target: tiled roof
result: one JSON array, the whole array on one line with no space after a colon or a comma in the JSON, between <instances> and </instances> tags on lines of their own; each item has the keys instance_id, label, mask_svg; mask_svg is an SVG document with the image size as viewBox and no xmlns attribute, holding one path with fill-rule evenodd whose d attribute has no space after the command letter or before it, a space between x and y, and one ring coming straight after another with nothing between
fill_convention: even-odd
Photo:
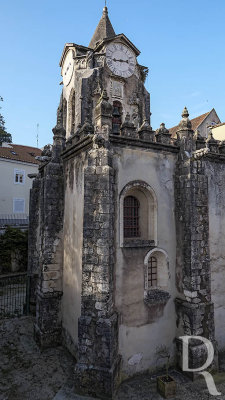
<instances>
[{"instance_id":1,"label":"tiled roof","mask_svg":"<svg viewBox=\"0 0 225 400\"><path fill-rule=\"evenodd\" d=\"M35 164L40 164L38 163L40 162L35 159L36 156L40 156L42 151L40 149L33 147L26 146L13 144L12 145L11 143L6 145L11 147L0 147L0 158L4 158L13 160Z\"/></svg>"},{"instance_id":2,"label":"tiled roof","mask_svg":"<svg viewBox=\"0 0 225 400\"><path fill-rule=\"evenodd\" d=\"M210 111L197 117L193 119L191 119L192 127L193 130L195 131L200 125L204 120L210 113L212 111ZM175 136L178 129L179 125L176 126L169 129L169 130L172 135L173 138Z\"/></svg>"}]
</instances>

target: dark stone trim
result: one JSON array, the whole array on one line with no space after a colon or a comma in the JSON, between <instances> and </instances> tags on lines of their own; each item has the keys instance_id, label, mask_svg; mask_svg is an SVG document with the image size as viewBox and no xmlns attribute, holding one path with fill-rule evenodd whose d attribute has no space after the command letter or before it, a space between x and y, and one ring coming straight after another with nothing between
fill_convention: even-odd
<instances>
[{"instance_id":1,"label":"dark stone trim","mask_svg":"<svg viewBox=\"0 0 225 400\"><path fill-rule=\"evenodd\" d=\"M67 160L71 158L75 155L76 155L85 150L88 148L90 148L92 144L92 141L93 135L87 135L86 137L80 140L75 144L70 147L64 151L63 151L61 156L63 160Z\"/></svg>"},{"instance_id":2,"label":"dark stone trim","mask_svg":"<svg viewBox=\"0 0 225 400\"><path fill-rule=\"evenodd\" d=\"M155 247L155 243L154 240L150 240L136 239L128 239L124 240L122 247L130 248L145 247Z\"/></svg>"},{"instance_id":3,"label":"dark stone trim","mask_svg":"<svg viewBox=\"0 0 225 400\"><path fill-rule=\"evenodd\" d=\"M219 163L225 163L225 155L220 154L216 153L209 153L207 154L202 156L201 160L203 161L207 161Z\"/></svg>"},{"instance_id":4,"label":"dark stone trim","mask_svg":"<svg viewBox=\"0 0 225 400\"><path fill-rule=\"evenodd\" d=\"M168 145L157 142L144 141L139 139L133 138L129 138L111 134L110 137L110 142L111 142L116 145L123 145L127 147L129 146L132 147L139 147L148 149L152 149L158 151L165 151L173 153L177 153L179 152L179 148L177 146L173 145Z\"/></svg>"}]
</instances>

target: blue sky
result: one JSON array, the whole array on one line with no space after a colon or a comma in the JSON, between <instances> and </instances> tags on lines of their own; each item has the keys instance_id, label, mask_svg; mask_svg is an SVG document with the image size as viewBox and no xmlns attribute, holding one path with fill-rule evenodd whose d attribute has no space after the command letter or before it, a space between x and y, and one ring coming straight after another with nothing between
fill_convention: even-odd
<instances>
[{"instance_id":1,"label":"blue sky","mask_svg":"<svg viewBox=\"0 0 225 400\"><path fill-rule=\"evenodd\" d=\"M186 104L192 118L215 108L221 120L225 122L225 26L224 22L225 8L225 0L169 0L108 0L109 16L117 34L124 33L140 50L139 63L148 66L150 70L146 85L151 94L152 127L157 130L161 122L165 122L167 127L172 127L179 122L182 109ZM56 111L61 93L59 61L65 42L73 42L87 46L101 17L104 0L68 0L64 2L57 0L41 0L37 1L25 0L2 0L0 19L1 32L0 43L1 48L0 77L0 94L4 99L3 107L1 111L5 118L8 131L12 134L14 143L36 146L37 123L39 126L39 147L52 142L52 129L56 120Z\"/></svg>"}]
</instances>

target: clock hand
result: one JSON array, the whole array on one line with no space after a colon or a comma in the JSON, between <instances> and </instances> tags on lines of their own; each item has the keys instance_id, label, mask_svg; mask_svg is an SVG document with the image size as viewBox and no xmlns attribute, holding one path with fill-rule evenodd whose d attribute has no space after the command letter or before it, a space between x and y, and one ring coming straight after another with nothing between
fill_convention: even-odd
<instances>
[{"instance_id":1,"label":"clock hand","mask_svg":"<svg viewBox=\"0 0 225 400\"><path fill-rule=\"evenodd\" d=\"M113 61L115 62L120 61L118 62L123 62L128 63L128 60L116 59L114 57Z\"/></svg>"}]
</instances>

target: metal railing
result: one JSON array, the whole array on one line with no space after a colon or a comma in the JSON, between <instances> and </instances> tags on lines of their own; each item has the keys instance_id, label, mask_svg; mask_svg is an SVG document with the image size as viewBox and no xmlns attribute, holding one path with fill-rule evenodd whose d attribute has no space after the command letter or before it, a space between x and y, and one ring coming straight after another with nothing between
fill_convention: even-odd
<instances>
[{"instance_id":1,"label":"metal railing","mask_svg":"<svg viewBox=\"0 0 225 400\"><path fill-rule=\"evenodd\" d=\"M0 275L0 319L10 317L14 317L23 315L28 313L28 304L29 282L26 271L25 273L20 273L4 275Z\"/></svg>"}]
</instances>

